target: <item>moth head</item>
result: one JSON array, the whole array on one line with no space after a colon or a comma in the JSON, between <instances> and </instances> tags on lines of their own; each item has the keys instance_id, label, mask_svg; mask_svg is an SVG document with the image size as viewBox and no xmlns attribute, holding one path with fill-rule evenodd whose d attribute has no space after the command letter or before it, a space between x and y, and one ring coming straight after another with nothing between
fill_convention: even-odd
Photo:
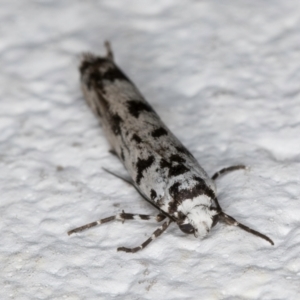
<instances>
[{"instance_id":1,"label":"moth head","mask_svg":"<svg viewBox=\"0 0 300 300\"><path fill-rule=\"evenodd\" d=\"M182 203L182 211L181 209L182 215L178 223L179 227L184 233L189 234L194 234L195 237L204 238L209 232L212 227L215 226L218 221L218 212L215 208L210 205L210 202L204 201L207 196L201 196L204 199L198 199L198 201L186 200Z\"/></svg>"},{"instance_id":2,"label":"moth head","mask_svg":"<svg viewBox=\"0 0 300 300\"><path fill-rule=\"evenodd\" d=\"M181 203L178 207L178 219L177 223L180 228L184 233L191 234L193 233L196 237L198 236L201 238L205 237L208 234L209 230L219 222L227 224L227 225L236 226L250 233L267 241L272 245L275 243L267 236L239 222L229 215L224 212L221 207L216 196L213 194L205 193L191 199L183 199ZM245 169L245 166L238 165L223 169L215 174L212 178L214 180L222 174L229 171L241 169ZM211 205L214 203L215 207Z\"/></svg>"}]
</instances>

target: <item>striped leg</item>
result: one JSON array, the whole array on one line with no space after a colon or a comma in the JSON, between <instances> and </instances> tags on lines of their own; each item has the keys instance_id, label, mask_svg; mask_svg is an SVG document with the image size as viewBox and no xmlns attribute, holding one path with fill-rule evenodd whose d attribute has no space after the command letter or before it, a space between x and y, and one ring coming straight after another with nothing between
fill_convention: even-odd
<instances>
[{"instance_id":1,"label":"striped leg","mask_svg":"<svg viewBox=\"0 0 300 300\"><path fill-rule=\"evenodd\" d=\"M233 166L225 168L224 168L214 174L212 177L213 180L216 180L219 176L229 172L242 169L246 169L246 166L242 165L235 165L237 166Z\"/></svg>"},{"instance_id":2,"label":"striped leg","mask_svg":"<svg viewBox=\"0 0 300 300\"><path fill-rule=\"evenodd\" d=\"M166 216L162 214L158 214L157 216L146 215L140 214L133 214L125 213L123 210L122 213L102 219L82 226L69 231L67 235L70 235L74 233L80 232L89 228L109 222L115 220L119 220L123 222L123 224L125 220L133 220L131 219L140 220L153 220L157 222L159 222L163 221L166 217Z\"/></svg>"},{"instance_id":3,"label":"striped leg","mask_svg":"<svg viewBox=\"0 0 300 300\"><path fill-rule=\"evenodd\" d=\"M172 221L170 219L165 222L157 229L153 232L152 236L139 246L134 248L119 247L117 250L118 251L123 251L129 253L135 253L143 249L144 248L150 243L164 232L168 227Z\"/></svg>"}]
</instances>

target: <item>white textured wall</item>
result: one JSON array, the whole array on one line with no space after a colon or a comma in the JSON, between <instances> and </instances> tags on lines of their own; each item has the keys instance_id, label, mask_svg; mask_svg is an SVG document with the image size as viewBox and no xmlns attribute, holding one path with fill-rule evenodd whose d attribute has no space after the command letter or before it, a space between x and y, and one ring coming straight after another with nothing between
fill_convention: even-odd
<instances>
[{"instance_id":1,"label":"white textured wall","mask_svg":"<svg viewBox=\"0 0 300 300\"><path fill-rule=\"evenodd\" d=\"M0 299L271 299L298 299L300 292L300 79L300 3L292 0L264 1L237 0L231 1L192 1L168 0L156 1L59 1L2 1L0 13L0 184L1 188ZM126 175L118 160L108 153L108 145L96 120L86 106L79 87L78 72L79 55L83 50L104 54L103 42L106 38L111 40L117 62L132 79L173 132L178 136L210 174L223 167L239 163L248 165L250 170L234 172L218 181L219 200L225 211L244 223L270 236L276 242L274 246L239 229L223 225L216 226L204 241L185 235L173 224L161 237L139 253L129 254L115 251L118 246L135 246L144 241L156 228L156 224L138 222L112 223L69 237L67 231L77 226L122 211L154 214L155 210L141 198L133 188L103 171L102 166Z\"/></svg>"}]
</instances>

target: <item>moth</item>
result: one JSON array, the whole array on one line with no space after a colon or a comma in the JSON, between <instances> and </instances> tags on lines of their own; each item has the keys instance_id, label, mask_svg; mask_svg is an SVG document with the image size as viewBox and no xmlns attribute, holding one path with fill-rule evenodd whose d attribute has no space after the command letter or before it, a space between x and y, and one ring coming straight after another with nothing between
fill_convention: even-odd
<instances>
[{"instance_id":1,"label":"moth","mask_svg":"<svg viewBox=\"0 0 300 300\"><path fill-rule=\"evenodd\" d=\"M151 220L164 223L141 245L133 248L121 247L116 250L134 253L142 249L166 230L171 223L176 223L182 232L193 235L202 239L209 233L210 229L219 222L237 226L246 231L264 239L274 245L273 241L269 237L242 224L224 212L219 204L216 194L215 180L222 174L232 171L246 168L242 165L225 168L216 173L210 178L194 157L173 134L167 127L132 82L115 63L110 44L105 42L107 53L104 57L91 54L84 54L79 68L81 77L81 85L84 97L90 107L99 120L111 147L111 152L116 155L124 165L131 179L124 178L107 170L110 173L128 182L139 192L141 196L159 211L157 216L127 213L123 212L74 229L68 232L69 235L113 220L128 220L132 219Z\"/></svg>"}]
</instances>

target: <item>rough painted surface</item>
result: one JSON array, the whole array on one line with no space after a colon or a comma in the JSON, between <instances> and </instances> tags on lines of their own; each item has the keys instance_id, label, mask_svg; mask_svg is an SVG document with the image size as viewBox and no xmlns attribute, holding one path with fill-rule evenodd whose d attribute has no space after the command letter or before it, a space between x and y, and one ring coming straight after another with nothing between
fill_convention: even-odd
<instances>
[{"instance_id":1,"label":"rough painted surface","mask_svg":"<svg viewBox=\"0 0 300 300\"><path fill-rule=\"evenodd\" d=\"M2 1L0 15L1 22L0 58L0 150L1 222L0 265L1 299L200 299L291 299L297 299L300 292L300 171L300 93L300 4L290 0L256 3L249 1L160 1L155 7L151 1L108 1ZM184 234L175 226L170 226L166 233L141 252L134 254L115 252L118 246L135 246L146 239L158 225L147 222L114 222L70 237L65 233L74 227L121 211L152 214L156 211L140 197L132 187L104 172L101 166L123 173L123 168L116 158L109 153L105 137L82 98L77 67L81 51L103 52L103 39L112 41L118 65L129 75L164 121L192 153L209 174L229 165L240 163L248 165L250 170L233 173L217 181L219 201L224 210L246 224L264 232L274 240L275 246L233 227L217 225L203 242Z\"/></svg>"}]
</instances>

